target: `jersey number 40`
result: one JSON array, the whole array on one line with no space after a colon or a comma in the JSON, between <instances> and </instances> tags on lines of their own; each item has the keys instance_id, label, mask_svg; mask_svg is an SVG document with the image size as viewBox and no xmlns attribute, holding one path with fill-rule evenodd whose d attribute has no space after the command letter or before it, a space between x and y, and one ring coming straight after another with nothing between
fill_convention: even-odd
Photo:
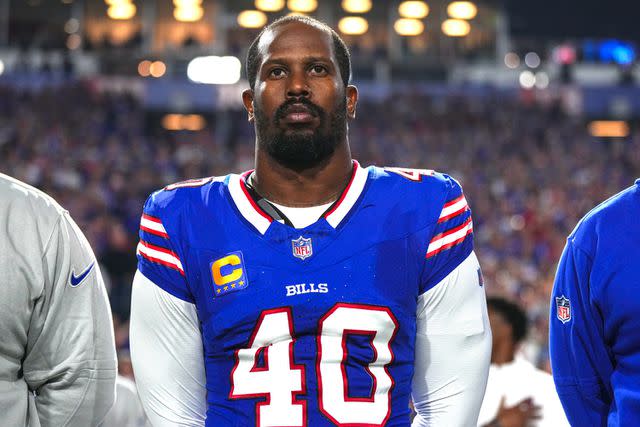
<instances>
[{"instance_id":1,"label":"jersey number 40","mask_svg":"<svg viewBox=\"0 0 640 427\"><path fill-rule=\"evenodd\" d=\"M397 330L398 322L388 308L375 306L338 303L319 320L317 343L316 373L319 390L319 409L338 426L360 425L383 426L390 417L393 380L386 368L394 359L391 344ZM236 361L231 374L231 388L229 397L233 399L266 397L266 401L256 404L256 427L278 426L307 427L306 401L297 399L296 394L306 393L305 370L304 365L295 365L293 359L294 342L291 309L287 307L263 311L250 339L249 347L236 351ZM351 398L347 396L346 376L342 366L347 359L346 338L349 334L370 335L375 358L364 368L373 379L373 388L370 398ZM256 367L260 352L263 352L264 363L262 367Z\"/></svg>"}]
</instances>

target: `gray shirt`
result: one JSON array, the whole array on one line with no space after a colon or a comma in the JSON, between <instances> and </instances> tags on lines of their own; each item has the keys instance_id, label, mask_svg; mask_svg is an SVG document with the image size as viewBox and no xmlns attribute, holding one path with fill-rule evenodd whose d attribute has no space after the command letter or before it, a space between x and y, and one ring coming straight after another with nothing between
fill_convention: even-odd
<instances>
[{"instance_id":1,"label":"gray shirt","mask_svg":"<svg viewBox=\"0 0 640 427\"><path fill-rule=\"evenodd\" d=\"M29 426L96 426L105 416L115 399L116 357L110 308L104 284L94 255L85 237L66 211L50 197L38 190L0 173L0 424L14 427Z\"/></svg>"}]
</instances>

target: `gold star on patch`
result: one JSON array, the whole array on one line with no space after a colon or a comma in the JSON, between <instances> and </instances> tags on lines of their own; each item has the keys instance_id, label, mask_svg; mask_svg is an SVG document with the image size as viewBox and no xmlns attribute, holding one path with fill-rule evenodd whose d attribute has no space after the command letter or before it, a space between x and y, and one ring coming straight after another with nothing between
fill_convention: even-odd
<instances>
[{"instance_id":1,"label":"gold star on patch","mask_svg":"<svg viewBox=\"0 0 640 427\"><path fill-rule=\"evenodd\" d=\"M225 291L228 290L228 286L224 286L224 288L223 288Z\"/></svg>"},{"instance_id":2,"label":"gold star on patch","mask_svg":"<svg viewBox=\"0 0 640 427\"><path fill-rule=\"evenodd\" d=\"M217 290L218 295L221 291L220 289L217 289Z\"/></svg>"},{"instance_id":3,"label":"gold star on patch","mask_svg":"<svg viewBox=\"0 0 640 427\"><path fill-rule=\"evenodd\" d=\"M241 287L244 283L244 281L239 281L240 282L238 282L240 286L241 284Z\"/></svg>"},{"instance_id":4,"label":"gold star on patch","mask_svg":"<svg viewBox=\"0 0 640 427\"><path fill-rule=\"evenodd\" d=\"M236 285L234 282L232 285L231 283L231 287L233 290L236 286Z\"/></svg>"}]
</instances>

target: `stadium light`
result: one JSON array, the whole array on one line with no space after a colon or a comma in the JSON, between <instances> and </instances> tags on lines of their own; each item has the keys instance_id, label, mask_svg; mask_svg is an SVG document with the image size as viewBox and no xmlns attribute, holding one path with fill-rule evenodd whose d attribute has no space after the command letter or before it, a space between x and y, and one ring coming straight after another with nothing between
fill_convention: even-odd
<instances>
[{"instance_id":1,"label":"stadium light","mask_svg":"<svg viewBox=\"0 0 640 427\"><path fill-rule=\"evenodd\" d=\"M177 21L184 22L195 22L199 20L203 17L204 13L202 6L196 5L185 7L176 7L173 13L174 17Z\"/></svg>"},{"instance_id":2,"label":"stadium light","mask_svg":"<svg viewBox=\"0 0 640 427\"><path fill-rule=\"evenodd\" d=\"M405 18L418 19L422 19L426 17L429 13L429 8L427 4L423 1L403 1L398 7L398 12L401 17Z\"/></svg>"},{"instance_id":3,"label":"stadium light","mask_svg":"<svg viewBox=\"0 0 640 427\"><path fill-rule=\"evenodd\" d=\"M353 35L360 35L366 33L368 29L368 21L364 18L356 16L348 16L350 17L345 17L340 20L338 26L339 30L344 34Z\"/></svg>"},{"instance_id":4,"label":"stadium light","mask_svg":"<svg viewBox=\"0 0 640 427\"><path fill-rule=\"evenodd\" d=\"M148 60L142 60L138 65L138 72L140 76L144 77L148 77L150 74L150 70L152 62Z\"/></svg>"},{"instance_id":5,"label":"stadium light","mask_svg":"<svg viewBox=\"0 0 640 427\"><path fill-rule=\"evenodd\" d=\"M402 36L415 36L421 34L424 30L424 24L418 19L401 18L396 20L394 24L394 29L396 33Z\"/></svg>"},{"instance_id":6,"label":"stadium light","mask_svg":"<svg viewBox=\"0 0 640 427\"><path fill-rule=\"evenodd\" d=\"M534 52L528 52L525 56L524 60L526 65L531 68L537 68L542 63L538 54Z\"/></svg>"},{"instance_id":7,"label":"stadium light","mask_svg":"<svg viewBox=\"0 0 640 427\"><path fill-rule=\"evenodd\" d=\"M510 52L506 54L505 53L504 62L505 64L508 68L513 69L517 68L520 64L520 60L519 56L515 53L514 52Z\"/></svg>"},{"instance_id":8,"label":"stadium light","mask_svg":"<svg viewBox=\"0 0 640 427\"><path fill-rule=\"evenodd\" d=\"M107 13L108 17L115 20L127 20L133 18L136 14L137 9L135 5L131 3L126 3L115 3L108 7Z\"/></svg>"},{"instance_id":9,"label":"stadium light","mask_svg":"<svg viewBox=\"0 0 640 427\"><path fill-rule=\"evenodd\" d=\"M522 87L526 89L530 89L533 88L536 82L536 79L535 74L528 70L524 70L519 76L519 82Z\"/></svg>"},{"instance_id":10,"label":"stadium light","mask_svg":"<svg viewBox=\"0 0 640 427\"><path fill-rule=\"evenodd\" d=\"M241 27L248 28L260 28L264 26L267 22L267 16L263 12L256 10L246 10L239 13L237 18L237 22Z\"/></svg>"},{"instance_id":11,"label":"stadium light","mask_svg":"<svg viewBox=\"0 0 640 427\"><path fill-rule=\"evenodd\" d=\"M284 8L285 4L285 0L255 0L255 7L259 10L266 12L275 12L279 11Z\"/></svg>"},{"instance_id":12,"label":"stadium light","mask_svg":"<svg viewBox=\"0 0 640 427\"><path fill-rule=\"evenodd\" d=\"M546 89L549 85L549 77L547 73L545 72L540 72L535 74L535 84L536 88L541 89Z\"/></svg>"},{"instance_id":13,"label":"stadium light","mask_svg":"<svg viewBox=\"0 0 640 427\"><path fill-rule=\"evenodd\" d=\"M595 137L627 137L630 132L628 123L624 121L598 120L600 121L591 121L588 126L588 130L591 135Z\"/></svg>"},{"instance_id":14,"label":"stadium light","mask_svg":"<svg viewBox=\"0 0 640 427\"><path fill-rule=\"evenodd\" d=\"M348 13L366 13L370 11L372 7L371 0L342 0L342 6L343 10Z\"/></svg>"},{"instance_id":15,"label":"stadium light","mask_svg":"<svg viewBox=\"0 0 640 427\"><path fill-rule=\"evenodd\" d=\"M287 6L290 11L295 12L309 13L315 11L318 5L317 0L287 0Z\"/></svg>"},{"instance_id":16,"label":"stadium light","mask_svg":"<svg viewBox=\"0 0 640 427\"><path fill-rule=\"evenodd\" d=\"M71 34L67 37L66 44L67 48L70 50L75 50L79 48L81 44L82 40L79 34Z\"/></svg>"},{"instance_id":17,"label":"stadium light","mask_svg":"<svg viewBox=\"0 0 640 427\"><path fill-rule=\"evenodd\" d=\"M64 29L67 34L71 34L76 33L79 29L79 22L78 20L74 18L69 18L71 19L67 20L64 26Z\"/></svg>"},{"instance_id":18,"label":"stadium light","mask_svg":"<svg viewBox=\"0 0 640 427\"><path fill-rule=\"evenodd\" d=\"M4 63L1 59L0 62L0 75L2 75L4 73L5 67Z\"/></svg>"},{"instance_id":19,"label":"stadium light","mask_svg":"<svg viewBox=\"0 0 640 427\"><path fill-rule=\"evenodd\" d=\"M162 120L162 125L164 129L172 131L182 131L180 130L198 131L204 129L206 125L206 122L203 116L198 114L174 114L166 114Z\"/></svg>"},{"instance_id":20,"label":"stadium light","mask_svg":"<svg viewBox=\"0 0 640 427\"><path fill-rule=\"evenodd\" d=\"M441 28L444 34L450 37L463 37L469 34L471 27L469 23L465 20L453 19L448 19L443 22Z\"/></svg>"},{"instance_id":21,"label":"stadium light","mask_svg":"<svg viewBox=\"0 0 640 427\"><path fill-rule=\"evenodd\" d=\"M190 61L187 68L187 75L189 79L196 83L211 84L235 84L240 80L241 72L241 63L239 59L233 56L225 56L221 57L215 56L205 56L203 57L197 57Z\"/></svg>"},{"instance_id":22,"label":"stadium light","mask_svg":"<svg viewBox=\"0 0 640 427\"><path fill-rule=\"evenodd\" d=\"M455 1L448 5L447 10L449 16L454 19L458 19L469 20L474 18L477 14L477 8L475 4L471 2L467 1Z\"/></svg>"},{"instance_id":23,"label":"stadium light","mask_svg":"<svg viewBox=\"0 0 640 427\"><path fill-rule=\"evenodd\" d=\"M201 6L203 1L204 0L173 0L173 3L175 7L188 7Z\"/></svg>"},{"instance_id":24,"label":"stadium light","mask_svg":"<svg viewBox=\"0 0 640 427\"><path fill-rule=\"evenodd\" d=\"M150 75L153 77L158 78L162 77L166 72L166 66L164 62L160 61L153 61L155 62L151 63L149 71L150 71Z\"/></svg>"}]
</instances>

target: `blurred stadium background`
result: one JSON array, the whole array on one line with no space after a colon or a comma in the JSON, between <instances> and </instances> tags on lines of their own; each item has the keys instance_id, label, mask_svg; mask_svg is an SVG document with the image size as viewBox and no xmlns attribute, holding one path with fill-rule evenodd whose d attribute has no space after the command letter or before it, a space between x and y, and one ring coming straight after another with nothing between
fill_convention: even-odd
<instances>
[{"instance_id":1,"label":"blurred stadium background","mask_svg":"<svg viewBox=\"0 0 640 427\"><path fill-rule=\"evenodd\" d=\"M566 237L581 216L600 201L631 184L640 174L640 133L636 122L640 114L640 70L637 65L639 3L628 2L521 0L448 1L344 0L218 0L0 0L0 171L44 189L70 211L88 237L102 265L109 288L123 373L131 373L126 361L131 280L136 267L135 251L139 218L147 194L177 180L251 169L255 137L241 106L240 93L247 86L243 61L247 46L264 24L288 13L307 13L339 29L352 50L355 82L361 93L357 120L351 126L350 139L354 155L361 163L434 169L448 172L462 182L474 214L476 249L484 271L487 293L507 297L522 304L534 326L522 350L528 359L548 370L547 341L549 295L556 266Z\"/></svg>"}]
</instances>

